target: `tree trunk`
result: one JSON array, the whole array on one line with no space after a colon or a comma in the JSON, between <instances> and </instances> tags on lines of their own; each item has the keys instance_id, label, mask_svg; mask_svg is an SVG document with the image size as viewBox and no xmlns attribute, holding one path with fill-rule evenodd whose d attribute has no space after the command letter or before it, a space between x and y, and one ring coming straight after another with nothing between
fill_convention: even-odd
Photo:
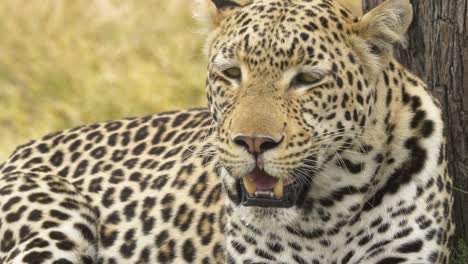
<instances>
[{"instance_id":1,"label":"tree trunk","mask_svg":"<svg viewBox=\"0 0 468 264\"><path fill-rule=\"evenodd\" d=\"M400 62L424 80L434 95L438 97L443 106L446 134L448 142L449 172L454 177L455 213L455 218L457 226L457 236L468 242L468 110L468 0L410 0L414 9L414 20L408 35L408 45L406 49L398 48L396 54ZM378 5L384 0L363 0L365 12Z\"/></svg>"}]
</instances>

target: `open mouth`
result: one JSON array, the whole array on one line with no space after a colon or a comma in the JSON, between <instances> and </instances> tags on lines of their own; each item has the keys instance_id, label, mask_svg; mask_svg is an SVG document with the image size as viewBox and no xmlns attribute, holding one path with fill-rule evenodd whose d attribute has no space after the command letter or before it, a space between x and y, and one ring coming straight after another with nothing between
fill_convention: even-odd
<instances>
[{"instance_id":1,"label":"open mouth","mask_svg":"<svg viewBox=\"0 0 468 264\"><path fill-rule=\"evenodd\" d=\"M280 178L272 177L260 168L256 167L252 172L245 176L239 181L241 204L245 206L272 207L281 208L288 208L297 204L303 191L303 185L298 182L284 177Z\"/></svg>"}]
</instances>

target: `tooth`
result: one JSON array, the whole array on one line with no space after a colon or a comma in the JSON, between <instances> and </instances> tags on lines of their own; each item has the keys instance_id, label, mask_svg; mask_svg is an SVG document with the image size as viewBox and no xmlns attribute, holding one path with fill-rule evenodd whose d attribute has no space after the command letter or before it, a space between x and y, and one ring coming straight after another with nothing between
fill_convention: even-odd
<instances>
[{"instance_id":1,"label":"tooth","mask_svg":"<svg viewBox=\"0 0 468 264\"><path fill-rule=\"evenodd\" d=\"M276 199L279 199L283 197L283 193L284 189L283 190L284 184L284 178L280 178L274 188L273 192Z\"/></svg>"},{"instance_id":2,"label":"tooth","mask_svg":"<svg viewBox=\"0 0 468 264\"><path fill-rule=\"evenodd\" d=\"M245 176L244 178L243 176L243 183L245 188L250 196L254 196L256 191L256 186L252 183L248 177L249 176Z\"/></svg>"}]
</instances>

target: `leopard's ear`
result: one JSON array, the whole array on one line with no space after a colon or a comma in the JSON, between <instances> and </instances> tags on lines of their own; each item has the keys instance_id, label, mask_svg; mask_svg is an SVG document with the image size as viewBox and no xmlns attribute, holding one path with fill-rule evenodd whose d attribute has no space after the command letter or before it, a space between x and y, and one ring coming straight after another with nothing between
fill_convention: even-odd
<instances>
[{"instance_id":1,"label":"leopard's ear","mask_svg":"<svg viewBox=\"0 0 468 264\"><path fill-rule=\"evenodd\" d=\"M371 47L371 51L376 55L383 56L392 52L394 44L405 44L405 35L413 19L413 10L409 0L388 0L383 3L363 16L359 22L355 25L355 29L358 34Z\"/></svg>"},{"instance_id":2,"label":"leopard's ear","mask_svg":"<svg viewBox=\"0 0 468 264\"><path fill-rule=\"evenodd\" d=\"M209 30L217 28L221 23L225 19L230 16L245 5L253 0L195 0L194 17L200 22Z\"/></svg>"},{"instance_id":3,"label":"leopard's ear","mask_svg":"<svg viewBox=\"0 0 468 264\"><path fill-rule=\"evenodd\" d=\"M360 17L363 15L363 11L362 7L363 5L362 0L337 0L340 4L350 11L355 17Z\"/></svg>"},{"instance_id":4,"label":"leopard's ear","mask_svg":"<svg viewBox=\"0 0 468 264\"><path fill-rule=\"evenodd\" d=\"M386 0L386 1L368 13L361 17L359 21L351 26L356 35L353 39L355 49L362 55L369 66L375 70L379 70L393 54L393 49L396 44L406 45L406 33L413 19L413 10L412 6L408 0Z\"/></svg>"}]
</instances>

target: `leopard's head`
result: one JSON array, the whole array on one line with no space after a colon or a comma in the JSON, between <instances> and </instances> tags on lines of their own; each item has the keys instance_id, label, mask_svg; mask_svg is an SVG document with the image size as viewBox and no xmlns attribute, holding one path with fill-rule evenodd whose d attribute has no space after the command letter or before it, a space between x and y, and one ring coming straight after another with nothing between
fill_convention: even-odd
<instances>
[{"instance_id":1,"label":"leopard's head","mask_svg":"<svg viewBox=\"0 0 468 264\"><path fill-rule=\"evenodd\" d=\"M302 217L308 200L334 184L337 179L322 174L323 169L335 166L336 154L356 140L366 127L375 102L374 87L376 77L392 56L393 45L401 41L412 19L412 9L408 0L389 0L365 15L360 14L361 0L200 0L199 15L210 27L207 44L207 53L209 57L207 88L209 106L215 122L217 154L220 159L220 172L230 205L234 212L251 222L267 219L270 225L272 218L289 220ZM352 175L339 180L352 181Z\"/></svg>"}]
</instances>

